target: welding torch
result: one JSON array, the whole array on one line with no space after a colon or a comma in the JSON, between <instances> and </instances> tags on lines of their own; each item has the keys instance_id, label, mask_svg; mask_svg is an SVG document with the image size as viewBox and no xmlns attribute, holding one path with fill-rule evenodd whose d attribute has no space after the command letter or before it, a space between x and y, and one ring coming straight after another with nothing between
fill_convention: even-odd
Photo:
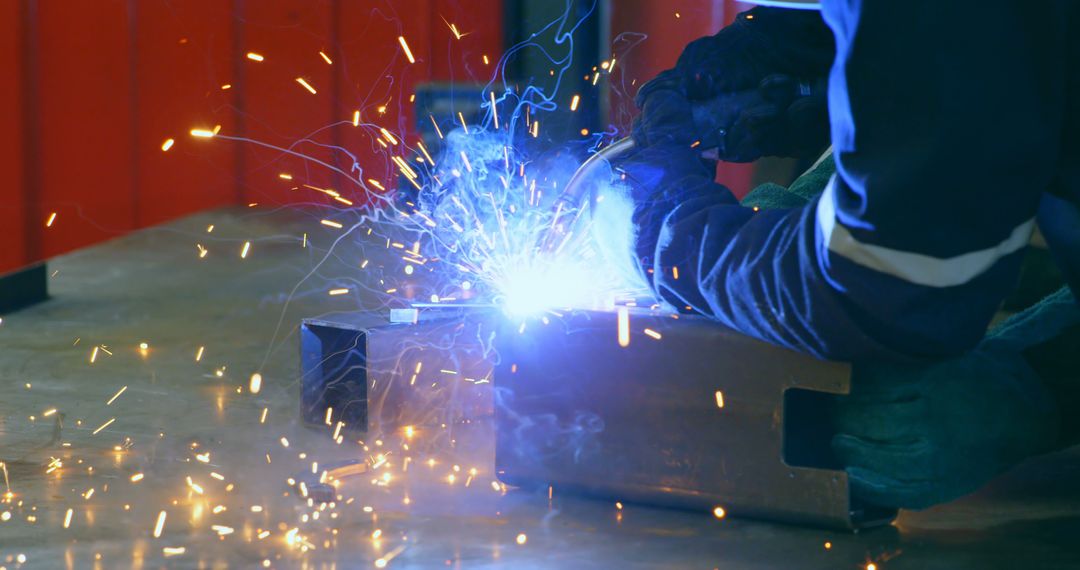
<instances>
[{"instance_id":1,"label":"welding torch","mask_svg":"<svg viewBox=\"0 0 1080 570\"><path fill-rule=\"evenodd\" d=\"M555 252L572 236L572 230L588 205L596 205L597 191L603 184L610 182L613 165L634 151L636 142L627 136L612 143L593 154L574 173L552 206L552 220L538 241L539 252ZM727 155L727 135L743 110L766 102L766 98L760 89L756 88L722 95L708 101L692 102L691 109L695 131L701 136L694 147L703 153L715 153L719 158ZM814 88L806 83L800 83L796 86L795 99L810 96Z\"/></svg>"}]
</instances>

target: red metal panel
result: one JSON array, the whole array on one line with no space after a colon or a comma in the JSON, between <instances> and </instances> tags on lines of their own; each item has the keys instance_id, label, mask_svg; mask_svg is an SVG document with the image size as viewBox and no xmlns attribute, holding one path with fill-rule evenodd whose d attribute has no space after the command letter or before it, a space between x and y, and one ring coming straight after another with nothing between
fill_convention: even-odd
<instances>
[{"instance_id":1,"label":"red metal panel","mask_svg":"<svg viewBox=\"0 0 1080 570\"><path fill-rule=\"evenodd\" d=\"M0 229L6 245L0 252L0 269L67 251L187 213L227 203L295 204L305 201L334 204L327 195L296 187L303 183L337 189L358 202L364 199L323 166L249 143L195 139L188 134L191 128L221 126L221 135L234 135L293 150L353 173L352 158L331 148L339 145L353 153L365 176L392 186L391 154L404 154L401 148L384 149L371 134L379 129L352 127L353 110L361 110L362 120L415 140L412 94L420 81L488 79L501 50L501 9L497 2L478 6L446 0L382 0L373 4L340 0L193 0L175 3L122 0L23 1L0 5L4 31L0 40L0 71L13 78L27 69L24 98L18 89L0 92L0 119L6 124L27 125L0 133L0 164L9 182L0 195ZM397 37L405 37L417 61L408 63ZM318 92L311 95L296 79L301 77ZM50 229L43 224L54 210L58 217ZM262 62L246 58L248 51L262 55ZM167 138L174 141L168 152L160 150Z\"/></svg>"},{"instance_id":2,"label":"red metal panel","mask_svg":"<svg viewBox=\"0 0 1080 570\"><path fill-rule=\"evenodd\" d=\"M242 70L242 134L258 142L285 148L331 164L337 159L334 152L320 145L333 145L334 139L331 123L339 118L332 111L335 97L334 70L318 53L332 54L335 4L329 0L260 0L240 3L240 20L243 24L239 53L235 54ZM292 204L306 200L325 203L328 197L307 189L291 190L303 182L323 189L332 185L334 178L328 168L277 151L239 142L245 201L263 204ZM316 90L314 95L298 82L300 77ZM249 52L263 56L263 62L245 58ZM279 178L281 173L293 175L293 181Z\"/></svg>"},{"instance_id":3,"label":"red metal panel","mask_svg":"<svg viewBox=\"0 0 1080 570\"><path fill-rule=\"evenodd\" d=\"M54 211L59 213L53 226L42 233L41 251L44 256L53 256L87 244L117 236L135 227L132 160L132 97L130 67L130 35L127 2L120 0L71 0L63 2L37 1L38 37L36 48L39 148L26 150L36 153L40 189L38 198L44 215ZM28 223L40 223L44 220L28 220Z\"/></svg>"},{"instance_id":4,"label":"red metal panel","mask_svg":"<svg viewBox=\"0 0 1080 570\"><path fill-rule=\"evenodd\" d=\"M0 90L0 124L10 125L0 131L0 170L4 177L4 183L0 187L0 266L0 273L10 271L28 262L26 248L25 205L22 142L22 119L23 109L21 97L23 86L20 79L22 72L21 17L20 2L0 2L0 76L8 78L8 87Z\"/></svg>"},{"instance_id":5,"label":"red metal panel","mask_svg":"<svg viewBox=\"0 0 1080 570\"><path fill-rule=\"evenodd\" d=\"M236 144L229 141L197 139L188 134L192 128L211 128L221 124L223 133L234 132L234 94L240 91L233 88L232 5L220 0L186 0L182 2L134 2L136 23L135 78L136 102L135 113L136 129L135 148L138 197L137 222L141 228L189 213L241 201L235 175ZM175 140L167 152L161 149L169 138Z\"/></svg>"}]
</instances>

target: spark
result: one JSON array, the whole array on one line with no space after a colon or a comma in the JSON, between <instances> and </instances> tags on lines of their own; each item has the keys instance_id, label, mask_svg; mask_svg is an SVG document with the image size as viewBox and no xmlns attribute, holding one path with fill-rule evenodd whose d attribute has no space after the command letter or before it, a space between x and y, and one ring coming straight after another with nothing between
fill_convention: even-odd
<instances>
[{"instance_id":1,"label":"spark","mask_svg":"<svg viewBox=\"0 0 1080 570\"><path fill-rule=\"evenodd\" d=\"M624 348L630 345L629 314L627 307L619 307L617 311L617 337L619 346Z\"/></svg>"},{"instance_id":2,"label":"spark","mask_svg":"<svg viewBox=\"0 0 1080 570\"><path fill-rule=\"evenodd\" d=\"M429 153L422 140L417 142L418 146L430 163L434 165L435 161Z\"/></svg>"},{"instance_id":3,"label":"spark","mask_svg":"<svg viewBox=\"0 0 1080 570\"><path fill-rule=\"evenodd\" d=\"M380 128L380 132L389 143L393 145L398 145L398 140L385 128Z\"/></svg>"},{"instance_id":4,"label":"spark","mask_svg":"<svg viewBox=\"0 0 1080 570\"><path fill-rule=\"evenodd\" d=\"M106 422L92 432L92 435L96 435L114 422L116 418L111 418Z\"/></svg>"},{"instance_id":5,"label":"spark","mask_svg":"<svg viewBox=\"0 0 1080 570\"><path fill-rule=\"evenodd\" d=\"M429 117L434 127L437 134L440 139L444 139L443 133L442 132L437 122L433 116L429 114Z\"/></svg>"},{"instance_id":6,"label":"spark","mask_svg":"<svg viewBox=\"0 0 1080 570\"><path fill-rule=\"evenodd\" d=\"M646 335L659 341L662 337L661 333L649 328L645 328L643 331Z\"/></svg>"},{"instance_id":7,"label":"spark","mask_svg":"<svg viewBox=\"0 0 1080 570\"><path fill-rule=\"evenodd\" d=\"M360 118L360 112L359 110L355 110L353 114L352 123L354 127L358 127L359 126Z\"/></svg>"},{"instance_id":8,"label":"spark","mask_svg":"<svg viewBox=\"0 0 1080 570\"><path fill-rule=\"evenodd\" d=\"M319 51L319 54L322 58L328 65L332 65L334 63L333 62L329 56L322 51Z\"/></svg>"},{"instance_id":9,"label":"spark","mask_svg":"<svg viewBox=\"0 0 1080 570\"><path fill-rule=\"evenodd\" d=\"M73 508L68 508L66 512L63 524L63 528L68 529L72 521L73 513Z\"/></svg>"},{"instance_id":10,"label":"spark","mask_svg":"<svg viewBox=\"0 0 1080 570\"><path fill-rule=\"evenodd\" d=\"M350 293L348 288L339 288L337 289L333 289L328 292L329 295L334 296L342 295Z\"/></svg>"},{"instance_id":11,"label":"spark","mask_svg":"<svg viewBox=\"0 0 1080 570\"><path fill-rule=\"evenodd\" d=\"M203 356L205 348L205 346L200 346L197 350L195 356L195 360L196 362L200 362Z\"/></svg>"},{"instance_id":12,"label":"spark","mask_svg":"<svg viewBox=\"0 0 1080 570\"><path fill-rule=\"evenodd\" d=\"M494 121L494 125L495 131L499 129L498 113L494 91L490 91L490 97L491 107Z\"/></svg>"},{"instance_id":13,"label":"spark","mask_svg":"<svg viewBox=\"0 0 1080 570\"><path fill-rule=\"evenodd\" d=\"M48 218L45 224L46 227L51 227L55 221L57 217L57 212L52 212Z\"/></svg>"},{"instance_id":14,"label":"spark","mask_svg":"<svg viewBox=\"0 0 1080 570\"><path fill-rule=\"evenodd\" d=\"M399 35L398 40L410 64L414 64L416 60L415 59L404 37Z\"/></svg>"},{"instance_id":15,"label":"spark","mask_svg":"<svg viewBox=\"0 0 1080 570\"><path fill-rule=\"evenodd\" d=\"M308 91L312 94L317 94L316 90L311 84L301 77L297 77L296 82L298 83Z\"/></svg>"},{"instance_id":16,"label":"spark","mask_svg":"<svg viewBox=\"0 0 1080 570\"><path fill-rule=\"evenodd\" d=\"M724 508L720 506L715 506L712 512L715 518L722 519L726 516L726 512Z\"/></svg>"},{"instance_id":17,"label":"spark","mask_svg":"<svg viewBox=\"0 0 1080 570\"><path fill-rule=\"evenodd\" d=\"M14 496L11 490L8 472L6 463L0 460L0 471L2 471L4 478L6 491L5 498L9 500Z\"/></svg>"},{"instance_id":18,"label":"spark","mask_svg":"<svg viewBox=\"0 0 1080 570\"><path fill-rule=\"evenodd\" d=\"M45 417L49 417L51 416L57 412L57 408L52 408L43 412L42 416Z\"/></svg>"},{"instance_id":19,"label":"spark","mask_svg":"<svg viewBox=\"0 0 1080 570\"><path fill-rule=\"evenodd\" d=\"M716 403L718 408L724 408L724 399L722 391L716 389L715 394Z\"/></svg>"},{"instance_id":20,"label":"spark","mask_svg":"<svg viewBox=\"0 0 1080 570\"><path fill-rule=\"evenodd\" d=\"M373 179L368 179L367 182L381 191L385 191L386 190L384 186L380 183L377 181Z\"/></svg>"},{"instance_id":21,"label":"spark","mask_svg":"<svg viewBox=\"0 0 1080 570\"><path fill-rule=\"evenodd\" d=\"M168 138L162 143L161 147L161 151L168 151L173 146L175 142L173 138Z\"/></svg>"},{"instance_id":22,"label":"spark","mask_svg":"<svg viewBox=\"0 0 1080 570\"><path fill-rule=\"evenodd\" d=\"M457 40L462 40L460 39L470 33L461 33L456 26L456 25L447 21L443 18L444 21L447 25Z\"/></svg>"},{"instance_id":23,"label":"spark","mask_svg":"<svg viewBox=\"0 0 1080 570\"><path fill-rule=\"evenodd\" d=\"M145 475L142 473L136 473L136 474L131 475L130 480L132 483L136 483L144 479Z\"/></svg>"},{"instance_id":24,"label":"spark","mask_svg":"<svg viewBox=\"0 0 1080 570\"><path fill-rule=\"evenodd\" d=\"M167 515L167 511L161 510L157 518L155 526L153 532L153 538L160 538L162 534L166 520Z\"/></svg>"},{"instance_id":25,"label":"spark","mask_svg":"<svg viewBox=\"0 0 1080 570\"><path fill-rule=\"evenodd\" d=\"M516 539L516 543L520 545L522 545L526 544L527 540L527 536L525 533L521 533L517 535Z\"/></svg>"},{"instance_id":26,"label":"spark","mask_svg":"<svg viewBox=\"0 0 1080 570\"><path fill-rule=\"evenodd\" d=\"M673 279L678 280L679 278L679 273L677 265L672 267Z\"/></svg>"},{"instance_id":27,"label":"spark","mask_svg":"<svg viewBox=\"0 0 1080 570\"><path fill-rule=\"evenodd\" d=\"M578 107L580 100L580 95L575 94L572 98L570 105L570 110L572 111L576 111Z\"/></svg>"},{"instance_id":28,"label":"spark","mask_svg":"<svg viewBox=\"0 0 1080 570\"><path fill-rule=\"evenodd\" d=\"M249 389L250 393L254 394L258 394L260 392L262 383L262 377L260 373L257 372L251 375L249 383Z\"/></svg>"},{"instance_id":29,"label":"spark","mask_svg":"<svg viewBox=\"0 0 1080 570\"><path fill-rule=\"evenodd\" d=\"M264 56L254 52L248 52L246 55L247 59L258 62L264 61Z\"/></svg>"},{"instance_id":30,"label":"spark","mask_svg":"<svg viewBox=\"0 0 1080 570\"><path fill-rule=\"evenodd\" d=\"M337 229L342 229L343 225L340 223L325 219L320 221L321 224L325 226Z\"/></svg>"},{"instance_id":31,"label":"spark","mask_svg":"<svg viewBox=\"0 0 1080 570\"><path fill-rule=\"evenodd\" d=\"M204 489L198 484L194 482L190 476L186 477L186 482L189 487L198 494L200 495L204 494Z\"/></svg>"},{"instance_id":32,"label":"spark","mask_svg":"<svg viewBox=\"0 0 1080 570\"><path fill-rule=\"evenodd\" d=\"M117 398L125 392L128 387L129 386L125 385L109 399L106 403L107 406L111 405Z\"/></svg>"},{"instance_id":33,"label":"spark","mask_svg":"<svg viewBox=\"0 0 1080 570\"><path fill-rule=\"evenodd\" d=\"M163 547L163 556L168 557L182 555L186 552L186 547L181 546L179 547Z\"/></svg>"},{"instance_id":34,"label":"spark","mask_svg":"<svg viewBox=\"0 0 1080 570\"><path fill-rule=\"evenodd\" d=\"M201 138L210 138L214 137L216 133L212 130L204 129L200 129L196 128L190 130L190 135L194 137Z\"/></svg>"},{"instance_id":35,"label":"spark","mask_svg":"<svg viewBox=\"0 0 1080 570\"><path fill-rule=\"evenodd\" d=\"M245 241L241 251L240 256L242 259L246 259L247 256L250 250L251 245L251 241Z\"/></svg>"}]
</instances>

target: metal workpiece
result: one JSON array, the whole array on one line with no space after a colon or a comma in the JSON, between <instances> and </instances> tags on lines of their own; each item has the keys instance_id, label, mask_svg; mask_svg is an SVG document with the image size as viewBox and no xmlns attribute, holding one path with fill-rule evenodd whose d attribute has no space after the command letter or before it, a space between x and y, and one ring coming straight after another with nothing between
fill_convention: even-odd
<instances>
[{"instance_id":1,"label":"metal workpiece","mask_svg":"<svg viewBox=\"0 0 1080 570\"><path fill-rule=\"evenodd\" d=\"M490 341L493 331L489 312L481 310L466 311L451 308L446 311L432 310L417 311L407 323L361 320L347 315L303 320L300 330L301 358L301 418L309 425L340 431L373 434L388 433L411 427L447 426L492 415Z\"/></svg>"},{"instance_id":2,"label":"metal workpiece","mask_svg":"<svg viewBox=\"0 0 1080 570\"><path fill-rule=\"evenodd\" d=\"M510 322L497 338L500 361L496 368L496 472L504 483L524 487L553 487L559 492L578 492L614 500L709 510L721 506L727 514L835 528L853 529L890 522L897 512L853 503L846 474L837 468L830 450L829 399L849 391L849 366L818 360L755 340L701 318L660 314L583 312L527 327L522 334Z\"/></svg>"}]
</instances>

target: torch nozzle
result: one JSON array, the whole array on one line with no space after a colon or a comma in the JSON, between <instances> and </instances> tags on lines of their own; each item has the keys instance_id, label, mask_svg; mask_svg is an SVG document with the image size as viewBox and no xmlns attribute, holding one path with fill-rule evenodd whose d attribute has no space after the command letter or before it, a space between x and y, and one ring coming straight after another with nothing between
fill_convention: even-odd
<instances>
[{"instance_id":1,"label":"torch nozzle","mask_svg":"<svg viewBox=\"0 0 1080 570\"><path fill-rule=\"evenodd\" d=\"M551 222L541 235L538 245L541 253L557 251L570 236L576 223L585 210L585 206L595 201L598 182L609 182L612 161L632 151L634 147L634 141L628 137L619 140L595 153L582 164L570 179L552 207L552 217Z\"/></svg>"}]
</instances>

